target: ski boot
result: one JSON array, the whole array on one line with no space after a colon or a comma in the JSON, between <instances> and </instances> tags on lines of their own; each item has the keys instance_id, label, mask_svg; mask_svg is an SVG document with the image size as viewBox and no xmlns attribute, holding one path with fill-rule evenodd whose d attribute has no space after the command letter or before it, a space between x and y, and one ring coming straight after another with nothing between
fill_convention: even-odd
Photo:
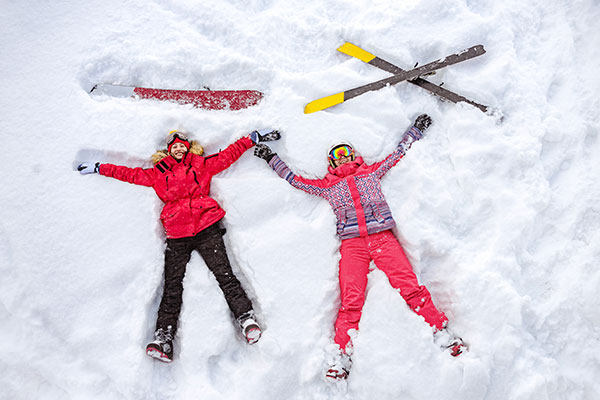
<instances>
[{"instance_id":1,"label":"ski boot","mask_svg":"<svg viewBox=\"0 0 600 400\"><path fill-rule=\"evenodd\" d=\"M173 339L172 328L170 325L166 330L162 328L157 329L155 333L155 340L148 344L146 348L146 354L163 362L169 363L172 362L173 356Z\"/></svg>"},{"instance_id":2,"label":"ski boot","mask_svg":"<svg viewBox=\"0 0 600 400\"><path fill-rule=\"evenodd\" d=\"M340 352L336 355L334 363L328 368L325 376L326 380L330 382L334 382L341 381L347 379L352 363L350 356L345 353Z\"/></svg>"},{"instance_id":3,"label":"ski boot","mask_svg":"<svg viewBox=\"0 0 600 400\"><path fill-rule=\"evenodd\" d=\"M450 354L454 357L456 357L468 350L467 346L460 337L453 333L450 329L446 327L434 333L434 343L438 345L441 349L443 351L449 350Z\"/></svg>"},{"instance_id":4,"label":"ski boot","mask_svg":"<svg viewBox=\"0 0 600 400\"><path fill-rule=\"evenodd\" d=\"M256 320L254 316L254 312L251 310L238 317L237 320L240 326L241 332L248 344L252 345L258 341L261 337L262 331Z\"/></svg>"}]
</instances>

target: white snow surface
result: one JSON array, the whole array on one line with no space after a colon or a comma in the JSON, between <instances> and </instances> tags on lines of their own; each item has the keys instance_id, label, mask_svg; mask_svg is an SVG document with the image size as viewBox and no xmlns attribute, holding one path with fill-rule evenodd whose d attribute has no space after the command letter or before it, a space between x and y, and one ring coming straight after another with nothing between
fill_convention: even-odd
<instances>
[{"instance_id":1,"label":"white snow surface","mask_svg":"<svg viewBox=\"0 0 600 400\"><path fill-rule=\"evenodd\" d=\"M487 399L492 400L599 399L600 387L600 174L600 76L600 3L596 0L370 0L240 0L62 1L2 1L0 9L0 129L5 152L0 162L0 399ZM96 175L82 176L72 167L79 161L112 162L132 166L150 166L150 157L170 130L183 129L213 153L256 128L279 128L284 138L271 146L298 173L311 178L326 174L325 152L332 140L349 139L369 164L386 157L418 114L426 112L435 120L428 132L381 181L398 226L397 233L422 283L429 288L438 307L450 317L452 328L470 344L470 353L455 359L434 346L430 327L409 309L381 271L372 268L349 381L334 386L323 381L339 300L337 273L339 239L335 235L335 220L327 202L294 189L248 151L236 164L213 179L212 194L225 209L226 241L234 269L253 300L265 334L254 347L244 344L214 278L196 253L189 262L174 362L166 365L145 356L144 347L151 338L162 289L164 238L158 217L162 205L152 190ZM486 55L443 69L429 80L501 111L503 121L470 106L446 103L411 84L403 83L361 96L322 112L303 114L307 102L389 76L386 72L336 51L346 40L404 68L432 61L476 44L485 45ZM238 111L211 111L157 101L90 97L86 91L97 82L180 89L257 89L266 94L258 106Z\"/></svg>"}]
</instances>

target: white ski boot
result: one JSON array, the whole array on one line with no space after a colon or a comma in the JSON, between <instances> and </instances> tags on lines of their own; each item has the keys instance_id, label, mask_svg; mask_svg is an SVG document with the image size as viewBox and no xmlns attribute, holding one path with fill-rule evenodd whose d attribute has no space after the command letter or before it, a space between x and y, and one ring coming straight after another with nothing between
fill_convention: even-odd
<instances>
[{"instance_id":1,"label":"white ski boot","mask_svg":"<svg viewBox=\"0 0 600 400\"><path fill-rule=\"evenodd\" d=\"M146 354L151 357L155 358L163 362L169 363L172 362L173 356L173 341L172 328L170 325L166 330L160 327L155 333L155 340L149 343L146 348Z\"/></svg>"},{"instance_id":2,"label":"white ski boot","mask_svg":"<svg viewBox=\"0 0 600 400\"><path fill-rule=\"evenodd\" d=\"M434 333L434 343L440 347L444 351L448 350L453 357L457 357L465 351L469 351L467 345L463 342L462 338L453 333L448 327L446 327Z\"/></svg>"},{"instance_id":3,"label":"white ski boot","mask_svg":"<svg viewBox=\"0 0 600 400\"><path fill-rule=\"evenodd\" d=\"M240 326L241 331L247 342L247 343L251 345L257 342L261 338L262 331L255 318L253 311L249 311L238 318L237 320Z\"/></svg>"},{"instance_id":4,"label":"white ski boot","mask_svg":"<svg viewBox=\"0 0 600 400\"><path fill-rule=\"evenodd\" d=\"M326 380L330 382L335 382L344 380L348 377L350 369L352 365L352 361L349 355L340 351L336 356L334 362L328 369L325 376Z\"/></svg>"}]
</instances>

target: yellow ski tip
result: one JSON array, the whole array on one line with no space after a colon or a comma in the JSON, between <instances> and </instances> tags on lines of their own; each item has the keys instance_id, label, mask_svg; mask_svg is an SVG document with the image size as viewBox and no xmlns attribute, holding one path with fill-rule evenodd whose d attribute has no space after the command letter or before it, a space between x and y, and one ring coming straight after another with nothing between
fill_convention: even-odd
<instances>
[{"instance_id":1,"label":"yellow ski tip","mask_svg":"<svg viewBox=\"0 0 600 400\"><path fill-rule=\"evenodd\" d=\"M322 110L344 102L344 91L336 94L315 100L307 104L304 109L304 113L307 114Z\"/></svg>"},{"instance_id":2,"label":"yellow ski tip","mask_svg":"<svg viewBox=\"0 0 600 400\"><path fill-rule=\"evenodd\" d=\"M343 53L348 55L359 59L367 63L374 59L376 56L351 43L347 42L340 46L337 50Z\"/></svg>"}]
</instances>

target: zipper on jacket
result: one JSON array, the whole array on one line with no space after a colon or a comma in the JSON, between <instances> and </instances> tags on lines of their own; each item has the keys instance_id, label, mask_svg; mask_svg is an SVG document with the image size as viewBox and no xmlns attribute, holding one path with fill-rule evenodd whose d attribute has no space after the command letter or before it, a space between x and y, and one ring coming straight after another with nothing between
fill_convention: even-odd
<instances>
[{"instance_id":1,"label":"zipper on jacket","mask_svg":"<svg viewBox=\"0 0 600 400\"><path fill-rule=\"evenodd\" d=\"M363 237L368 235L365 215L364 210L361 204L360 191L358 190L354 176L351 176L345 179L348 185L354 205L356 213L357 218L357 222L360 236Z\"/></svg>"},{"instance_id":2,"label":"zipper on jacket","mask_svg":"<svg viewBox=\"0 0 600 400\"><path fill-rule=\"evenodd\" d=\"M195 182L199 185L200 185L198 180L197 177L196 173L195 171L191 171L193 172Z\"/></svg>"}]
</instances>

